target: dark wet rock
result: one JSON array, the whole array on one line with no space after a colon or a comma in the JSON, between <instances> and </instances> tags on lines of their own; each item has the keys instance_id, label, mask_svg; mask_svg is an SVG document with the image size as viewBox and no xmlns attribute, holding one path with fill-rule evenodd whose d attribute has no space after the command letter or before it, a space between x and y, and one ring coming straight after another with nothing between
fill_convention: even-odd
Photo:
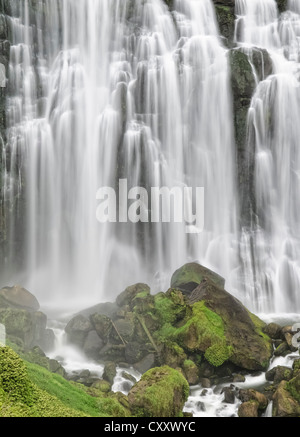
<instances>
[{"instance_id":1,"label":"dark wet rock","mask_svg":"<svg viewBox=\"0 0 300 437\"><path fill-rule=\"evenodd\" d=\"M139 373L143 374L152 368L156 365L156 359L155 354L151 353L145 356L138 362L134 363L134 367Z\"/></svg>"},{"instance_id":2,"label":"dark wet rock","mask_svg":"<svg viewBox=\"0 0 300 437\"><path fill-rule=\"evenodd\" d=\"M231 387L224 387L221 392L221 394L224 394L224 397L223 402L225 403L234 404L235 402L235 390Z\"/></svg>"},{"instance_id":3,"label":"dark wet rock","mask_svg":"<svg viewBox=\"0 0 300 437\"><path fill-rule=\"evenodd\" d=\"M185 293L189 293L193 291L205 278L210 279L212 282L221 287L224 287L226 281L222 277L217 274L209 269L197 263L188 263L183 266L174 272L171 279L171 283L170 287L173 289L177 289Z\"/></svg>"},{"instance_id":4,"label":"dark wet rock","mask_svg":"<svg viewBox=\"0 0 300 437\"><path fill-rule=\"evenodd\" d=\"M116 375L116 364L113 362L109 362L105 364L105 365L103 373L102 378L107 381L112 385L113 385L114 379Z\"/></svg>"},{"instance_id":5,"label":"dark wet rock","mask_svg":"<svg viewBox=\"0 0 300 437\"><path fill-rule=\"evenodd\" d=\"M267 381L272 381L276 384L280 383L283 380L290 381L288 380L292 379L293 374L293 370L291 368L284 366L277 366L266 372L265 376Z\"/></svg>"},{"instance_id":6,"label":"dark wet rock","mask_svg":"<svg viewBox=\"0 0 300 437\"><path fill-rule=\"evenodd\" d=\"M83 349L84 345L84 344L89 332L92 328L92 326L89 320L85 317L79 314L73 318L69 321L65 328L65 332L67 333L67 337L69 342Z\"/></svg>"},{"instance_id":7,"label":"dark wet rock","mask_svg":"<svg viewBox=\"0 0 300 437\"><path fill-rule=\"evenodd\" d=\"M275 323L272 323L268 324L264 327L263 332L265 333L271 338L275 340L276 339L282 339L282 327L279 325Z\"/></svg>"},{"instance_id":8,"label":"dark wet rock","mask_svg":"<svg viewBox=\"0 0 300 437\"><path fill-rule=\"evenodd\" d=\"M99 357L99 352L103 346L104 344L103 342L95 330L93 330L88 332L87 336L84 341L83 350L87 356L91 358L96 359Z\"/></svg>"}]
</instances>

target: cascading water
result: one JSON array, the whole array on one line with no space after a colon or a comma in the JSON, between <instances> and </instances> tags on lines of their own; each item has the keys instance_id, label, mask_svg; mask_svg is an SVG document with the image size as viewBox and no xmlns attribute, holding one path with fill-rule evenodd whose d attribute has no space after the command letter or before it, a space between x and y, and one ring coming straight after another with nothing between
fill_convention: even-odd
<instances>
[{"instance_id":1,"label":"cascading water","mask_svg":"<svg viewBox=\"0 0 300 437\"><path fill-rule=\"evenodd\" d=\"M195 259L226 277L226 289L236 295L252 310L268 312L300 311L298 291L300 283L299 198L300 153L298 148L300 99L300 4L298 0L289 0L287 11L279 16L275 0L236 0L235 49L246 52L255 73L253 54L257 47L269 53L273 71L256 78L256 87L248 115L248 135L246 145L248 152L254 196L248 196L250 226L240 229L239 194L228 57L228 50L222 45L212 0L174 0L172 14L162 0L10 0L12 15L9 21L12 38L7 109L7 140L2 161L6 164L3 178L5 200L12 206L7 215L10 242L5 267L5 281L19 281L37 296L43 305L53 304L56 310L82 308L94 302L113 299L124 287L138 281L148 282L154 291L168 288L171 273L182 264ZM149 222L145 219L137 223L100 223L97 219L97 191L103 186L123 190L117 182L126 180L126 189L143 186L149 191L153 187L205 187L205 225L201 233L187 233L185 223ZM202 387L193 387L184 409L196 416L236 416L239 403L225 404L221 384L203 393ZM62 341L53 353L66 358L66 368L71 371L86 365L85 357ZM245 383L237 383L236 387L261 387L265 382L264 374L247 377ZM120 368L112 390L125 390ZM271 367L280 364L291 366L291 355L272 361ZM61 326L54 324L58 339L64 339ZM140 218L149 217L149 211L140 209Z\"/></svg>"},{"instance_id":2,"label":"cascading water","mask_svg":"<svg viewBox=\"0 0 300 437\"><path fill-rule=\"evenodd\" d=\"M298 144L300 132L298 124L300 103L299 70L299 9L296 2L289 2L290 10L278 17L276 1L236 0L236 32L238 44L251 56L251 48L256 47L266 49L271 57L274 73L258 84L248 115L248 148L255 151L253 178L255 202L252 206L253 218L250 232L245 230L242 236L242 249L245 261L247 282L245 281L247 294L254 303L257 311L289 312L299 310L300 300L298 291L300 282L299 243L299 181L300 157Z\"/></svg>"},{"instance_id":3,"label":"cascading water","mask_svg":"<svg viewBox=\"0 0 300 437\"><path fill-rule=\"evenodd\" d=\"M162 0L133 1L127 0L45 0L38 2L12 2L13 17L10 22L13 39L10 67L10 96L8 102L8 141L11 158L9 176L13 175L17 161L20 169L14 180L15 188L6 191L24 200L24 235L18 236L23 243L22 271L10 272L12 277L26 285L40 300L70 304L78 298L86 303L111 299L126 286L138 281L148 282L154 290L167 289L172 271L188 261L196 259L223 275L230 287L232 273L237 266L237 216L232 108L227 55L220 39L213 6L210 0L175 0L173 17ZM118 179L127 180L128 189L141 185L149 191L151 187L205 187L205 227L202 233L187 233L184 223L99 223L96 218L96 192L101 187L118 188ZM12 242L20 232L13 223L16 207L10 218ZM17 250L12 245L7 265L15 265Z\"/></svg>"}]
</instances>

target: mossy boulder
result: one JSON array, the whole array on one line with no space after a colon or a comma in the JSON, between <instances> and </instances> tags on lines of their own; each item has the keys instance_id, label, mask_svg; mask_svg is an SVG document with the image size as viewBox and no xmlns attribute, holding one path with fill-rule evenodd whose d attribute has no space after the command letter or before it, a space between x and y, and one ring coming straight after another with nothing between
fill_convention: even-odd
<instances>
[{"instance_id":1,"label":"mossy boulder","mask_svg":"<svg viewBox=\"0 0 300 437\"><path fill-rule=\"evenodd\" d=\"M136 303L137 305L138 298L142 298L146 297L150 295L150 289L148 285L143 283L138 283L130 286L126 288L123 292L119 294L116 300L117 305L120 307L127 305L131 306L131 310Z\"/></svg>"},{"instance_id":2,"label":"mossy boulder","mask_svg":"<svg viewBox=\"0 0 300 437\"><path fill-rule=\"evenodd\" d=\"M266 380L269 381L274 381L275 384L277 384L283 380L288 381L292 379L293 375L293 371L291 368L284 366L277 366L266 372Z\"/></svg>"},{"instance_id":3,"label":"mossy boulder","mask_svg":"<svg viewBox=\"0 0 300 437\"><path fill-rule=\"evenodd\" d=\"M129 406L134 416L141 417L182 417L182 411L189 394L189 384L182 374L178 371L168 366L163 366L151 369L143 375L139 382L133 386L128 395Z\"/></svg>"},{"instance_id":4,"label":"mossy boulder","mask_svg":"<svg viewBox=\"0 0 300 437\"><path fill-rule=\"evenodd\" d=\"M256 402L254 401L246 401L241 404L238 409L238 417L246 418L253 417L258 417L258 406Z\"/></svg>"},{"instance_id":5,"label":"mossy boulder","mask_svg":"<svg viewBox=\"0 0 300 437\"><path fill-rule=\"evenodd\" d=\"M0 306L3 307L7 306L19 309L24 309L30 311L38 311L40 307L39 303L35 296L31 294L28 290L18 285L15 286L2 288L0 291Z\"/></svg>"},{"instance_id":6,"label":"mossy boulder","mask_svg":"<svg viewBox=\"0 0 300 437\"><path fill-rule=\"evenodd\" d=\"M93 355L103 361L126 362L136 368L145 371L158 365L167 365L175 369L180 369L192 384L200 377L206 376L201 372L207 362L212 376L217 368L219 374L228 373L225 367L229 365L237 370L241 368L249 370L265 370L272 355L272 343L267 334L262 331L265 326L263 322L245 308L242 303L224 289L224 279L216 273L197 263L187 263L174 273L171 280L171 289L152 295L148 286L141 283L127 287L116 299L116 310L111 318L103 314L95 313L86 318L81 314L76 316L68 324L66 329L77 343L85 344L91 329L101 340L99 350L97 344ZM195 363L188 367L187 363Z\"/></svg>"},{"instance_id":7,"label":"mossy boulder","mask_svg":"<svg viewBox=\"0 0 300 437\"><path fill-rule=\"evenodd\" d=\"M26 350L36 345L40 346L44 349L52 349L54 339L49 338L48 334L52 331L46 329L47 320L47 316L43 313L39 311L36 312L28 311L24 309L19 309L9 307L5 308L0 308L0 322L5 326L7 337L13 340L21 340L23 346Z\"/></svg>"},{"instance_id":8,"label":"mossy boulder","mask_svg":"<svg viewBox=\"0 0 300 437\"><path fill-rule=\"evenodd\" d=\"M189 293L193 291L205 278L210 279L212 282L221 287L224 287L225 281L221 276L207 268L197 263L193 262L184 265L174 272L172 276L170 285L171 289L177 289L185 293Z\"/></svg>"},{"instance_id":9,"label":"mossy boulder","mask_svg":"<svg viewBox=\"0 0 300 437\"><path fill-rule=\"evenodd\" d=\"M300 417L300 413L299 384L299 377L296 377L295 380L291 380L290 382L285 381L281 381L273 397L273 409L272 413L273 417Z\"/></svg>"},{"instance_id":10,"label":"mossy boulder","mask_svg":"<svg viewBox=\"0 0 300 437\"><path fill-rule=\"evenodd\" d=\"M257 405L257 410L258 410L262 411L266 409L268 405L268 400L266 396L262 393L256 390L252 389L241 389L239 392L239 399L243 402L255 402Z\"/></svg>"},{"instance_id":11,"label":"mossy boulder","mask_svg":"<svg viewBox=\"0 0 300 437\"><path fill-rule=\"evenodd\" d=\"M298 361L298 365L295 366L293 378L288 382L287 387L288 390L294 398L299 404L300 407L300 378L299 363Z\"/></svg>"},{"instance_id":12,"label":"mossy boulder","mask_svg":"<svg viewBox=\"0 0 300 437\"><path fill-rule=\"evenodd\" d=\"M272 355L272 343L270 339L262 330L265 325L261 320L247 310L237 299L208 279L204 278L201 282L185 300L185 316L175 323L166 322L154 337L163 341L171 341L179 345L187 355L194 353L202 355L213 367L219 367L228 361L239 367L249 370L265 370Z\"/></svg>"}]
</instances>

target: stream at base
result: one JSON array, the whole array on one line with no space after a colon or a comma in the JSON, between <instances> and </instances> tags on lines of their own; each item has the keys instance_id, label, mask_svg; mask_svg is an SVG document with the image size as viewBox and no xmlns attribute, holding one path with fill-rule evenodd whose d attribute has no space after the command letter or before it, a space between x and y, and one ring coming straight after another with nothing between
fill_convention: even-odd
<instances>
[{"instance_id":1,"label":"stream at base","mask_svg":"<svg viewBox=\"0 0 300 437\"><path fill-rule=\"evenodd\" d=\"M247 389L252 388L260 392L268 382L265 376L265 372L258 372L252 375L245 375L245 382L231 382L227 379L217 384L207 388L199 384L190 387L190 393L184 407L184 412L193 414L193 417L238 417L238 410L241 402L235 395L233 403L228 403L224 401L224 388L228 387L232 388L237 395L239 389ZM89 370L92 377L102 378L104 369L104 365L87 358L83 353L72 346L67 344L64 331L64 323L49 320L49 324L56 336L56 343L55 348L52 352L48 354L49 358L57 359L62 365L70 377L75 374L79 374L84 370ZM124 377L124 372L132 376L138 382L142 375L132 367L124 367L118 366L117 371L112 388L112 392L120 392L126 395L135 383ZM258 316L266 323L277 323L282 326L296 323L300 323L300 314L292 313L283 313L279 314L259 314ZM299 352L292 352L285 356L273 357L270 362L268 370L278 366L283 366L291 368L295 359L300 358ZM263 417L272 417L272 402L269 402L267 409L263 413Z\"/></svg>"}]
</instances>

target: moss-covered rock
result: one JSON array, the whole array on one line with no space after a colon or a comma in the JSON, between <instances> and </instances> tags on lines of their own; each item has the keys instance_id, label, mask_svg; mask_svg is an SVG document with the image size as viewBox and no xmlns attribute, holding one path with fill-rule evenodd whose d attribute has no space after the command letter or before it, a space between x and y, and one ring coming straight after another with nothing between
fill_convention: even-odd
<instances>
[{"instance_id":1,"label":"moss-covered rock","mask_svg":"<svg viewBox=\"0 0 300 437\"><path fill-rule=\"evenodd\" d=\"M193 262L194 263L188 263L184 265L174 272L171 278L171 283L170 285L171 289L176 289L180 290L184 293L188 293L192 291L201 283L204 278L210 279L212 282L221 287L224 287L225 281L221 276L207 268L197 263Z\"/></svg>"},{"instance_id":2,"label":"moss-covered rock","mask_svg":"<svg viewBox=\"0 0 300 437\"><path fill-rule=\"evenodd\" d=\"M29 349L36 345L38 345L45 349L53 345L53 340L47 345L48 341L47 340L48 331L46 328L47 318L45 314L38 311L36 312L28 311L24 309L18 309L9 307L5 308L0 308L0 322L5 326L7 337L12 340L15 341L21 340L24 348Z\"/></svg>"},{"instance_id":3,"label":"moss-covered rock","mask_svg":"<svg viewBox=\"0 0 300 437\"><path fill-rule=\"evenodd\" d=\"M28 290L18 285L15 286L2 288L0 291L0 297L1 307L10 307L20 309L24 309L30 311L38 311L40 307L39 303L35 296L31 294Z\"/></svg>"},{"instance_id":4,"label":"moss-covered rock","mask_svg":"<svg viewBox=\"0 0 300 437\"><path fill-rule=\"evenodd\" d=\"M279 13L281 13L287 10L288 2L288 0L276 0L277 5Z\"/></svg>"},{"instance_id":5,"label":"moss-covered rock","mask_svg":"<svg viewBox=\"0 0 300 437\"><path fill-rule=\"evenodd\" d=\"M133 386L128 395L129 406L133 415L140 417L182 417L182 411L189 394L189 387L188 383L182 374L178 371L167 366L154 368L145 373L139 382Z\"/></svg>"},{"instance_id":6,"label":"moss-covered rock","mask_svg":"<svg viewBox=\"0 0 300 437\"><path fill-rule=\"evenodd\" d=\"M241 417L245 418L250 417L258 417L258 406L256 402L254 401L246 401L241 404L238 409L238 416Z\"/></svg>"},{"instance_id":7,"label":"moss-covered rock","mask_svg":"<svg viewBox=\"0 0 300 437\"><path fill-rule=\"evenodd\" d=\"M125 305L130 305L132 310L132 306L138 301L135 302L134 300L138 295L140 298L145 297L150 295L150 289L148 285L146 284L141 283L137 283L126 288L123 292L119 294L116 300L116 304L117 303L119 307L121 307Z\"/></svg>"},{"instance_id":8,"label":"moss-covered rock","mask_svg":"<svg viewBox=\"0 0 300 437\"><path fill-rule=\"evenodd\" d=\"M300 408L300 378L299 363L298 361L298 365L295 366L293 378L289 381L286 387L289 392L298 403Z\"/></svg>"},{"instance_id":9,"label":"moss-covered rock","mask_svg":"<svg viewBox=\"0 0 300 437\"><path fill-rule=\"evenodd\" d=\"M272 413L273 417L300 417L300 402L296 399L299 398L299 384L293 380L289 382L285 381L281 381L273 397L273 409Z\"/></svg>"},{"instance_id":10,"label":"moss-covered rock","mask_svg":"<svg viewBox=\"0 0 300 437\"><path fill-rule=\"evenodd\" d=\"M159 331L155 333L155 338L163 342L167 340L178 344L186 354L197 353L203 356L213 367L218 367L228 361L239 367L250 370L261 370L266 369L272 354L272 344L270 338L261 331L265 324L248 310L235 298L222 288L217 286L209 280L204 278L200 284L193 291L185 301L185 316L175 323L165 322Z\"/></svg>"},{"instance_id":11,"label":"moss-covered rock","mask_svg":"<svg viewBox=\"0 0 300 437\"><path fill-rule=\"evenodd\" d=\"M215 6L216 16L220 32L224 39L227 46L231 46L233 42L234 37L235 21L235 17L234 8L235 7L221 4L216 4Z\"/></svg>"},{"instance_id":12,"label":"moss-covered rock","mask_svg":"<svg viewBox=\"0 0 300 437\"><path fill-rule=\"evenodd\" d=\"M262 393L256 390L252 389L241 389L239 392L239 399L243 402L247 402L251 401L256 403L257 405L257 410L262 411L266 409L268 405L268 400L266 396Z\"/></svg>"}]
</instances>

